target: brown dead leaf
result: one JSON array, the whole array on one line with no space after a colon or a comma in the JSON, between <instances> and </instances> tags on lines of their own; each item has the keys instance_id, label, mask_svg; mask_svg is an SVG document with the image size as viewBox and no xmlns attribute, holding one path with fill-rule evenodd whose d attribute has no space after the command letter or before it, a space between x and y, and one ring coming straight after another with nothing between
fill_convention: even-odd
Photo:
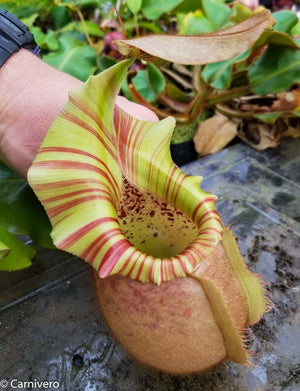
<instances>
[{"instance_id":1,"label":"brown dead leaf","mask_svg":"<svg viewBox=\"0 0 300 391\"><path fill-rule=\"evenodd\" d=\"M238 137L245 142L255 149L260 151L264 150L268 148L273 148L277 146L279 140L287 129L287 125L282 119L278 119L274 124L268 124L256 119L251 120L243 121L242 127L241 125L238 132Z\"/></svg>"},{"instance_id":2,"label":"brown dead leaf","mask_svg":"<svg viewBox=\"0 0 300 391\"><path fill-rule=\"evenodd\" d=\"M282 135L282 137L286 137L299 138L300 136L300 118L290 118L284 120L288 127L287 128Z\"/></svg>"},{"instance_id":3,"label":"brown dead leaf","mask_svg":"<svg viewBox=\"0 0 300 391\"><path fill-rule=\"evenodd\" d=\"M174 81L181 87L186 91L192 91L193 87L190 80L189 82L185 77L181 75L177 72L170 69L164 68L166 67L161 67L161 71Z\"/></svg>"},{"instance_id":4,"label":"brown dead leaf","mask_svg":"<svg viewBox=\"0 0 300 391\"><path fill-rule=\"evenodd\" d=\"M278 93L277 96L277 100L275 100L271 108L272 111L289 111L291 112L297 108L300 104L300 96L298 91L297 90L293 90L293 91Z\"/></svg>"},{"instance_id":5,"label":"brown dead leaf","mask_svg":"<svg viewBox=\"0 0 300 391\"><path fill-rule=\"evenodd\" d=\"M231 103L233 108L238 111L244 113L248 113L252 114L274 112L291 113L299 108L300 108L300 89L293 89L290 91L282 92L275 94L268 94L264 96L254 95L240 97L233 99Z\"/></svg>"},{"instance_id":6,"label":"brown dead leaf","mask_svg":"<svg viewBox=\"0 0 300 391\"><path fill-rule=\"evenodd\" d=\"M255 113L263 113L270 112L273 104L277 97L275 94L267 94L269 95L262 96L258 95L254 95L244 96L233 99L231 103L233 108L239 112L244 113L248 113L253 115ZM225 108L226 110L226 105Z\"/></svg>"},{"instance_id":7,"label":"brown dead leaf","mask_svg":"<svg viewBox=\"0 0 300 391\"><path fill-rule=\"evenodd\" d=\"M207 64L232 58L242 53L252 46L266 28L275 22L269 11L265 9L253 15L247 19L233 26L210 33L194 36L186 36L166 34L167 35L156 34L125 40L121 39L115 42L120 52L126 56L136 56L142 59L148 60L154 57L161 58L173 63L194 65Z\"/></svg>"},{"instance_id":8,"label":"brown dead leaf","mask_svg":"<svg viewBox=\"0 0 300 391\"><path fill-rule=\"evenodd\" d=\"M202 156L215 153L223 149L237 134L237 130L240 120L235 119L231 119L218 112L214 116L200 123L194 137L195 148L199 155Z\"/></svg>"}]
</instances>

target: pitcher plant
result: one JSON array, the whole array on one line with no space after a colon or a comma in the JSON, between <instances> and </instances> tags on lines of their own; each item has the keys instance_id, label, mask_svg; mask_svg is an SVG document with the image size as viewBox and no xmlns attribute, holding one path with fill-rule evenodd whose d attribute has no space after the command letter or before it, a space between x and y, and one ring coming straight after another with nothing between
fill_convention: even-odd
<instances>
[{"instance_id":1,"label":"pitcher plant","mask_svg":"<svg viewBox=\"0 0 300 391\"><path fill-rule=\"evenodd\" d=\"M242 364L248 364L252 352L246 347L247 327L257 322L269 307L261 277L250 272L241 257L238 247L230 229L225 227L214 207L216 196L204 192L200 187L201 177L185 175L173 162L169 150L170 139L175 125L175 118L169 117L159 121L142 121L131 116L114 103L135 54L130 52L130 58L122 61L97 76L93 76L80 88L70 93L68 102L51 126L36 158L28 173L28 181L46 210L52 225L52 238L56 246L85 260L93 267L97 294L103 315L113 333L123 346L141 362L169 373L187 373L203 371L227 358ZM265 17L265 22L257 31L258 36L268 21ZM228 59L228 49L224 55Z\"/></svg>"}]
</instances>

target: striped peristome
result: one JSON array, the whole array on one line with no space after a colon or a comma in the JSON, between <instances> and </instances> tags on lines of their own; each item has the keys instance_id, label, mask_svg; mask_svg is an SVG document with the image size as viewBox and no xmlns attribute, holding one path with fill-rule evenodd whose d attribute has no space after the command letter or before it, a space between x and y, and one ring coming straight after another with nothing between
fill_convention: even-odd
<instances>
[{"instance_id":1,"label":"striped peristome","mask_svg":"<svg viewBox=\"0 0 300 391\"><path fill-rule=\"evenodd\" d=\"M202 177L185 175L172 161L169 148L170 139L174 126L174 119L170 117L158 122L142 121L134 118L115 105L115 100L131 60L125 60L97 76L92 77L79 89L71 92L68 102L50 128L35 160L28 173L28 180L44 207L52 224L52 238L57 247L83 258L97 270L101 278L116 274L146 282L160 283L190 274L197 264L209 255L221 238L223 228L219 216L214 208L215 196L202 191L199 185Z\"/></svg>"}]
</instances>

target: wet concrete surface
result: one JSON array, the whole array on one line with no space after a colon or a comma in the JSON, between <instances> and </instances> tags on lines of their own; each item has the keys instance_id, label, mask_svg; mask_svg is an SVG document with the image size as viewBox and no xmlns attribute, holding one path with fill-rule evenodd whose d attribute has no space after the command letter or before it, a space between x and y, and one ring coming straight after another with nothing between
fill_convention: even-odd
<instances>
[{"instance_id":1,"label":"wet concrete surface","mask_svg":"<svg viewBox=\"0 0 300 391\"><path fill-rule=\"evenodd\" d=\"M128 355L110 334L100 314L94 293L90 269L84 262L60 251L39 249L32 268L14 273L0 272L0 388L9 390L14 389L1 380L37 381L59 382L43 388L25 387L17 389L37 389L95 391L222 391L295 391L300 390L300 284L299 238L300 234L300 140L287 140L274 149L259 153L242 144L237 144L215 155L204 158L182 167L187 174L204 176L202 188L219 196L216 206L226 225L232 222L241 244L241 250L246 262L253 271L264 275L270 283L269 289L274 306L251 331L252 347L254 352L253 365L247 368L227 361L203 374L188 376L175 376L161 373L141 365Z\"/></svg>"}]
</instances>

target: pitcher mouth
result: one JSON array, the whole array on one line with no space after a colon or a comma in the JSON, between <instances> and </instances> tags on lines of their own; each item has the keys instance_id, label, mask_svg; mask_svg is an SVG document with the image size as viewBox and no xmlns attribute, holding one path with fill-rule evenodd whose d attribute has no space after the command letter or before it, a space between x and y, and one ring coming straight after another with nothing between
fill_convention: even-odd
<instances>
[{"instance_id":1,"label":"pitcher mouth","mask_svg":"<svg viewBox=\"0 0 300 391\"><path fill-rule=\"evenodd\" d=\"M183 251L196 239L199 229L192 219L186 215L176 207L160 199L156 196L148 192L143 192L131 185L125 180L118 210L118 219L123 233L128 240L135 248L148 255L159 258L169 258L178 255Z\"/></svg>"},{"instance_id":2,"label":"pitcher mouth","mask_svg":"<svg viewBox=\"0 0 300 391\"><path fill-rule=\"evenodd\" d=\"M118 274L146 282L154 282L158 284L164 281L168 281L178 277L183 277L192 272L199 261L206 258L218 243L222 233L215 228L218 216L214 209L208 209L203 213L202 218L198 220L198 224L188 215L171 204L151 193L142 191L124 179L118 210L118 220L123 238L123 244L121 239L109 249L112 258L114 246L119 249L123 246L123 255L118 254L119 259L116 265L109 271L109 275ZM98 271L101 277L107 276L103 267Z\"/></svg>"}]
</instances>

